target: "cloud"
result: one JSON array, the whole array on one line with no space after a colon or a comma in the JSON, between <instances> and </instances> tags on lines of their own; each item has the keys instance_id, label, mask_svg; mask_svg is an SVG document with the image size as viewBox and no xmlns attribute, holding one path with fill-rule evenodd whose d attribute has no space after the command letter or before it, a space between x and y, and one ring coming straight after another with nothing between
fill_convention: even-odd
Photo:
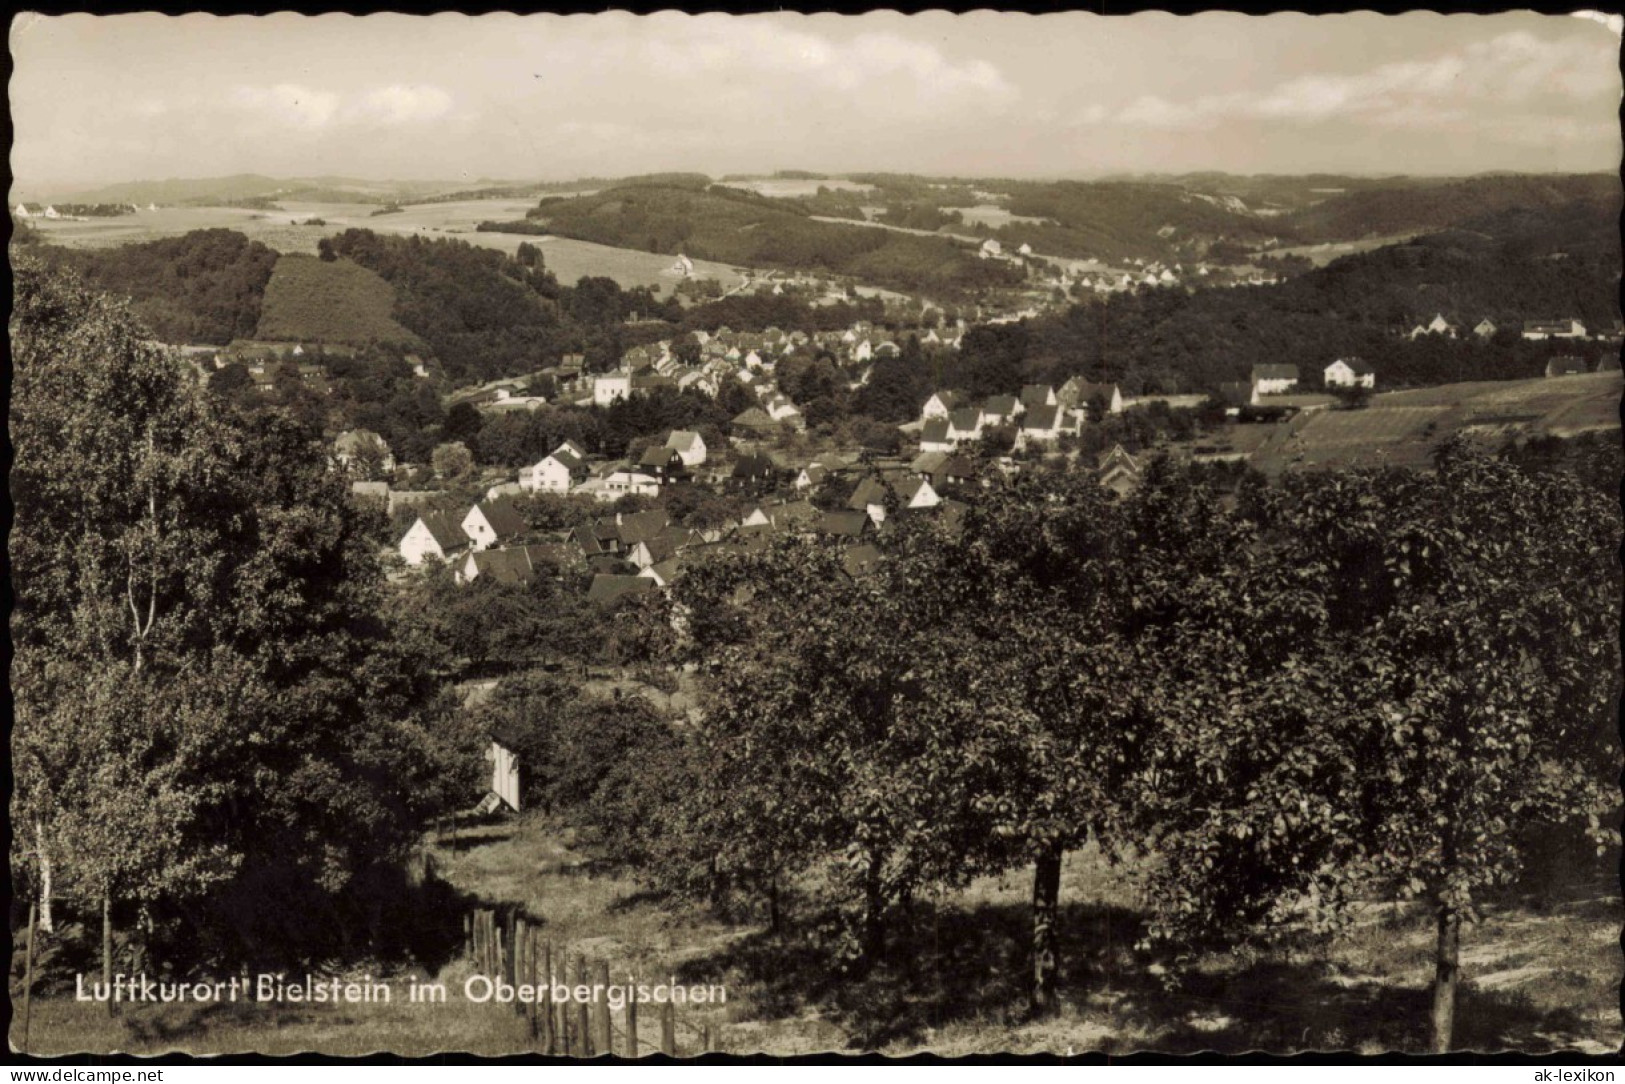
<instances>
[{"instance_id":1,"label":"cloud","mask_svg":"<svg viewBox=\"0 0 1625 1084\"><path fill-rule=\"evenodd\" d=\"M852 98L885 92L885 99L868 101L870 107L896 106L899 94L916 102L949 105L976 102L1002 107L1017 99L1019 92L994 65L981 58L953 61L934 45L887 31L862 32L846 42L836 42L819 34L755 20L701 17L678 23L662 23L663 34L644 43L643 53L649 68L670 79L759 84L765 92L783 89L786 81L798 83L812 93L835 93Z\"/></svg>"},{"instance_id":2,"label":"cloud","mask_svg":"<svg viewBox=\"0 0 1625 1084\"><path fill-rule=\"evenodd\" d=\"M1387 63L1361 73L1305 75L1260 91L1203 96L1177 104L1155 95L1141 96L1109 118L1119 124L1176 130L1209 126L1217 121L1237 119L1310 124L1342 119L1376 127L1447 127L1492 110L1557 109L1572 111L1579 102L1618 101L1620 83L1611 45L1592 40L1546 40L1521 29L1429 59ZM1099 121L1099 113L1091 109L1078 115L1081 122Z\"/></svg>"},{"instance_id":3,"label":"cloud","mask_svg":"<svg viewBox=\"0 0 1625 1084\"><path fill-rule=\"evenodd\" d=\"M344 94L288 83L267 87L237 86L227 100L228 105L254 116L273 126L309 132L317 132L337 127L389 125L398 126L438 119L452 111L453 99L449 93L436 86L395 84Z\"/></svg>"}]
</instances>

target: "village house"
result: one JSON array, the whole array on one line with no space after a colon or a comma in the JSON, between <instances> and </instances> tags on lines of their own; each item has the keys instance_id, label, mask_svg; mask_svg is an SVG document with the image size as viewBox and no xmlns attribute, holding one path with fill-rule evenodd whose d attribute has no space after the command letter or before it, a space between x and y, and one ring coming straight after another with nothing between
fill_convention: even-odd
<instances>
[{"instance_id":1,"label":"village house","mask_svg":"<svg viewBox=\"0 0 1625 1084\"><path fill-rule=\"evenodd\" d=\"M1070 416L1075 417L1074 413L1058 406L1039 406L1028 410L1022 419L1016 435L1014 450L1021 451L1035 444L1043 445L1054 444L1064 432L1076 432L1076 425L1072 424L1069 429Z\"/></svg>"},{"instance_id":2,"label":"village house","mask_svg":"<svg viewBox=\"0 0 1625 1084\"><path fill-rule=\"evenodd\" d=\"M452 517L443 512L429 512L420 516L407 531L398 545L399 554L407 564L415 567L423 565L430 558L445 561L469 547L470 539Z\"/></svg>"},{"instance_id":3,"label":"village house","mask_svg":"<svg viewBox=\"0 0 1625 1084\"><path fill-rule=\"evenodd\" d=\"M659 478L640 469L621 468L613 471L603 478L601 486L595 488L593 495L597 500L608 503L629 495L647 496L651 498L658 497L661 483Z\"/></svg>"},{"instance_id":4,"label":"village house","mask_svg":"<svg viewBox=\"0 0 1625 1084\"><path fill-rule=\"evenodd\" d=\"M340 466L348 468L353 464L360 465L365 464L373 466L386 474L395 470L396 462L387 443L377 433L364 429L341 432L334 442L334 458Z\"/></svg>"},{"instance_id":5,"label":"village house","mask_svg":"<svg viewBox=\"0 0 1625 1084\"><path fill-rule=\"evenodd\" d=\"M677 452L685 466L691 468L699 466L706 462L708 448L699 433L692 431L674 430L667 439L664 446Z\"/></svg>"},{"instance_id":6,"label":"village house","mask_svg":"<svg viewBox=\"0 0 1625 1084\"><path fill-rule=\"evenodd\" d=\"M541 543L488 549L469 553L457 573L458 582L466 584L486 575L495 582L507 585L520 585L529 583L539 574L554 575L564 561L564 554L557 546Z\"/></svg>"},{"instance_id":7,"label":"village house","mask_svg":"<svg viewBox=\"0 0 1625 1084\"><path fill-rule=\"evenodd\" d=\"M521 469L518 479L519 486L526 491L539 491L566 494L586 475L586 465L583 459L572 453L567 443L554 451L535 464Z\"/></svg>"},{"instance_id":8,"label":"village house","mask_svg":"<svg viewBox=\"0 0 1625 1084\"><path fill-rule=\"evenodd\" d=\"M928 453L949 453L958 445L949 437L950 423L946 417L937 417L929 420L923 425L920 437L920 451Z\"/></svg>"},{"instance_id":9,"label":"village house","mask_svg":"<svg viewBox=\"0 0 1625 1084\"><path fill-rule=\"evenodd\" d=\"M1057 393L1057 403L1072 410L1082 408L1097 400L1101 402L1104 413L1119 414L1124 410L1124 401L1118 384L1091 383L1080 377L1072 377L1064 383Z\"/></svg>"},{"instance_id":10,"label":"village house","mask_svg":"<svg viewBox=\"0 0 1625 1084\"><path fill-rule=\"evenodd\" d=\"M1536 321L1526 321L1523 326L1522 338L1531 341L1540 341L1548 339L1578 339L1586 337L1586 328L1580 320L1571 318L1557 321L1544 322Z\"/></svg>"},{"instance_id":11,"label":"village house","mask_svg":"<svg viewBox=\"0 0 1625 1084\"><path fill-rule=\"evenodd\" d=\"M1258 395L1282 394L1297 386L1299 379L1298 366L1287 364L1260 364L1254 366L1251 373L1251 381Z\"/></svg>"},{"instance_id":12,"label":"village house","mask_svg":"<svg viewBox=\"0 0 1625 1084\"><path fill-rule=\"evenodd\" d=\"M593 381L593 401L594 405L607 407L616 401L630 397L632 385L631 373L622 371L599 375Z\"/></svg>"},{"instance_id":13,"label":"village house","mask_svg":"<svg viewBox=\"0 0 1625 1084\"><path fill-rule=\"evenodd\" d=\"M1570 355L1565 355L1552 358L1548 362L1544 371L1547 378L1585 374L1588 370L1586 363L1581 357Z\"/></svg>"},{"instance_id":14,"label":"village house","mask_svg":"<svg viewBox=\"0 0 1625 1084\"><path fill-rule=\"evenodd\" d=\"M760 439L780 432L780 425L760 407L749 407L730 421L730 434L733 440L752 439Z\"/></svg>"},{"instance_id":15,"label":"village house","mask_svg":"<svg viewBox=\"0 0 1625 1084\"><path fill-rule=\"evenodd\" d=\"M1020 402L1027 409L1040 406L1058 406L1058 400L1054 389L1047 385L1026 385L1021 389Z\"/></svg>"},{"instance_id":16,"label":"village house","mask_svg":"<svg viewBox=\"0 0 1625 1084\"><path fill-rule=\"evenodd\" d=\"M1338 358L1324 368L1323 375L1324 384L1328 387L1355 387L1374 388L1376 379L1375 369L1358 357Z\"/></svg>"},{"instance_id":17,"label":"village house","mask_svg":"<svg viewBox=\"0 0 1625 1084\"><path fill-rule=\"evenodd\" d=\"M935 418L947 419L954 409L959 408L962 404L961 396L957 392L947 391L939 391L933 393L923 406L921 412L921 421L925 422Z\"/></svg>"},{"instance_id":18,"label":"village house","mask_svg":"<svg viewBox=\"0 0 1625 1084\"><path fill-rule=\"evenodd\" d=\"M747 454L739 457L735 464L729 479L732 487L755 492L772 486L777 475L777 468L767 456L759 454Z\"/></svg>"},{"instance_id":19,"label":"village house","mask_svg":"<svg viewBox=\"0 0 1625 1084\"><path fill-rule=\"evenodd\" d=\"M644 451L638 462L638 468L663 483L668 483L686 475L686 465L680 453L674 449L661 445L652 445Z\"/></svg>"},{"instance_id":20,"label":"village house","mask_svg":"<svg viewBox=\"0 0 1625 1084\"><path fill-rule=\"evenodd\" d=\"M528 531L528 524L506 499L475 504L463 518L461 528L477 551L488 549L500 543L519 539Z\"/></svg>"},{"instance_id":21,"label":"village house","mask_svg":"<svg viewBox=\"0 0 1625 1084\"><path fill-rule=\"evenodd\" d=\"M984 417L982 412L978 407L956 409L948 418L948 440L956 446L961 443L979 440L983 434Z\"/></svg>"},{"instance_id":22,"label":"village house","mask_svg":"<svg viewBox=\"0 0 1625 1084\"><path fill-rule=\"evenodd\" d=\"M887 514L886 503L894 503L898 510L909 510L931 508L941 503L941 499L926 478L905 475L884 479L872 476L863 480L847 503L848 510L865 512L877 526L885 521Z\"/></svg>"},{"instance_id":23,"label":"village house","mask_svg":"<svg viewBox=\"0 0 1625 1084\"><path fill-rule=\"evenodd\" d=\"M1456 325L1448 320L1441 314L1436 314L1432 320L1426 323L1416 325L1409 333L1408 337L1413 340L1428 334L1441 334L1453 338L1457 336L1459 330ZM1267 390L1263 394L1270 394Z\"/></svg>"},{"instance_id":24,"label":"village house","mask_svg":"<svg viewBox=\"0 0 1625 1084\"><path fill-rule=\"evenodd\" d=\"M1124 496L1138 484L1140 473L1139 463L1118 444L1100 458L1098 465L1097 477L1101 485L1112 490L1120 496Z\"/></svg>"},{"instance_id":25,"label":"village house","mask_svg":"<svg viewBox=\"0 0 1625 1084\"><path fill-rule=\"evenodd\" d=\"M1492 320L1486 317L1473 327L1473 334L1481 340L1486 340L1492 337L1498 329Z\"/></svg>"},{"instance_id":26,"label":"village house","mask_svg":"<svg viewBox=\"0 0 1625 1084\"><path fill-rule=\"evenodd\" d=\"M1015 396L1007 395L989 396L982 406L983 424L989 426L998 426L1012 421L1024 412L1025 407Z\"/></svg>"}]
</instances>

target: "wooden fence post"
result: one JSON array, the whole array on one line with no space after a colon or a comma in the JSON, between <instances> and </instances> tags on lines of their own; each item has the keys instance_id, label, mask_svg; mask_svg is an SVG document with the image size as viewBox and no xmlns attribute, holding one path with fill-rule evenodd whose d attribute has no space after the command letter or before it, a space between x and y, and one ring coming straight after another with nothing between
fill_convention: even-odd
<instances>
[{"instance_id":1,"label":"wooden fence post","mask_svg":"<svg viewBox=\"0 0 1625 1084\"><path fill-rule=\"evenodd\" d=\"M610 970L607 961L600 960L597 965L595 983L604 988L604 997L595 1001L593 1008L597 1016L596 1053L604 1055L613 1054L612 1031L612 1021L607 989L610 982Z\"/></svg>"},{"instance_id":2,"label":"wooden fence post","mask_svg":"<svg viewBox=\"0 0 1625 1084\"><path fill-rule=\"evenodd\" d=\"M704 1053L712 1050L712 1033L710 1024L702 1024L701 1030L700 1052Z\"/></svg>"},{"instance_id":3,"label":"wooden fence post","mask_svg":"<svg viewBox=\"0 0 1625 1084\"><path fill-rule=\"evenodd\" d=\"M586 1001L578 1001L576 1024L578 1036L578 1052L581 1057L588 1058L593 1057L590 1014L591 1005ZM576 960L577 986L590 984L587 961L584 956L578 954Z\"/></svg>"},{"instance_id":4,"label":"wooden fence post","mask_svg":"<svg viewBox=\"0 0 1625 1084\"><path fill-rule=\"evenodd\" d=\"M637 991L637 984L635 972L628 972L628 994L626 1002L625 1017L627 1035L626 1054L627 1058L637 1058L639 1054L637 1023L638 1010L636 997Z\"/></svg>"},{"instance_id":5,"label":"wooden fence post","mask_svg":"<svg viewBox=\"0 0 1625 1084\"><path fill-rule=\"evenodd\" d=\"M567 948L561 945L556 964L561 984L566 987L566 997L558 1000L556 1025L561 1055L568 1057L573 1056L577 1053L573 1031L573 1019L569 1009L568 988L570 984L570 973Z\"/></svg>"},{"instance_id":6,"label":"wooden fence post","mask_svg":"<svg viewBox=\"0 0 1625 1084\"><path fill-rule=\"evenodd\" d=\"M675 1030L675 1005L669 1000L662 1004L661 1015L661 1050L663 1054L675 1057L677 1053Z\"/></svg>"},{"instance_id":7,"label":"wooden fence post","mask_svg":"<svg viewBox=\"0 0 1625 1084\"><path fill-rule=\"evenodd\" d=\"M549 1055L562 1053L555 1041L556 1032L554 1020L555 1014L552 996L553 979L551 942L544 942L542 949L542 979L548 984L547 1000L542 1004L545 1011L542 1017L542 1053Z\"/></svg>"},{"instance_id":8,"label":"wooden fence post","mask_svg":"<svg viewBox=\"0 0 1625 1084\"><path fill-rule=\"evenodd\" d=\"M516 989L514 1009L517 1014L524 1015L527 1011L526 1002L518 996L517 989L524 984L529 970L526 954L528 947L527 928L523 917L516 917L515 923L514 946L514 973L512 984Z\"/></svg>"}]
</instances>

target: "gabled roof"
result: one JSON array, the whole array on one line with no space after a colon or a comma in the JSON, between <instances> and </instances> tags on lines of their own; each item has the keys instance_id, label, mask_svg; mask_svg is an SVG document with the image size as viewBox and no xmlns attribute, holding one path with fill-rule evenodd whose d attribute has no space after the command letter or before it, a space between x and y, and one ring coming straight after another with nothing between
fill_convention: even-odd
<instances>
[{"instance_id":1,"label":"gabled roof","mask_svg":"<svg viewBox=\"0 0 1625 1084\"><path fill-rule=\"evenodd\" d=\"M864 511L871 505L884 504L888 496L887 488L880 479L872 476L863 478L848 501L846 507L851 510Z\"/></svg>"},{"instance_id":2,"label":"gabled roof","mask_svg":"<svg viewBox=\"0 0 1625 1084\"><path fill-rule=\"evenodd\" d=\"M735 427L755 429L774 428L778 425L765 411L758 407L750 407L735 417L730 424Z\"/></svg>"},{"instance_id":3,"label":"gabled roof","mask_svg":"<svg viewBox=\"0 0 1625 1084\"><path fill-rule=\"evenodd\" d=\"M817 528L820 532L839 536L858 537L871 528L871 521L865 511L831 511L824 513L818 524Z\"/></svg>"},{"instance_id":4,"label":"gabled roof","mask_svg":"<svg viewBox=\"0 0 1625 1084\"><path fill-rule=\"evenodd\" d=\"M985 402L983 408L984 414L1008 417L1015 413L1019 402L1015 396L1005 395L989 397Z\"/></svg>"},{"instance_id":5,"label":"gabled roof","mask_svg":"<svg viewBox=\"0 0 1625 1084\"><path fill-rule=\"evenodd\" d=\"M932 396L937 399L942 405L951 410L959 406L962 398L958 392L950 390L935 391Z\"/></svg>"},{"instance_id":6,"label":"gabled roof","mask_svg":"<svg viewBox=\"0 0 1625 1084\"><path fill-rule=\"evenodd\" d=\"M949 420L945 418L933 418L925 423L921 432L921 443L947 443L949 432Z\"/></svg>"},{"instance_id":7,"label":"gabled roof","mask_svg":"<svg viewBox=\"0 0 1625 1084\"><path fill-rule=\"evenodd\" d=\"M652 508L641 512L626 514L622 514L617 521L612 521L615 529L615 537L624 545L628 547L656 536L666 529L669 523L669 519L664 509Z\"/></svg>"},{"instance_id":8,"label":"gabled roof","mask_svg":"<svg viewBox=\"0 0 1625 1084\"><path fill-rule=\"evenodd\" d=\"M461 528L460 524L452 519L450 515L442 512L432 512L421 515L419 519L426 527L434 540L441 549L448 552L467 546L471 542Z\"/></svg>"},{"instance_id":9,"label":"gabled roof","mask_svg":"<svg viewBox=\"0 0 1625 1084\"><path fill-rule=\"evenodd\" d=\"M1047 404L1054 391L1049 385L1026 385L1021 389L1020 398L1022 403L1030 407Z\"/></svg>"},{"instance_id":10,"label":"gabled roof","mask_svg":"<svg viewBox=\"0 0 1625 1084\"><path fill-rule=\"evenodd\" d=\"M527 522L508 501L501 499L479 503L478 507L498 538L516 537L527 532L529 528Z\"/></svg>"},{"instance_id":11,"label":"gabled roof","mask_svg":"<svg viewBox=\"0 0 1625 1084\"><path fill-rule=\"evenodd\" d=\"M961 431L967 431L976 429L981 421L981 412L975 408L961 408L953 411L949 418L954 429Z\"/></svg>"},{"instance_id":12,"label":"gabled roof","mask_svg":"<svg viewBox=\"0 0 1625 1084\"><path fill-rule=\"evenodd\" d=\"M768 457L758 454L749 454L740 457L736 462L732 474L733 478L753 478L772 477L776 470L775 465Z\"/></svg>"},{"instance_id":13,"label":"gabled roof","mask_svg":"<svg viewBox=\"0 0 1625 1084\"><path fill-rule=\"evenodd\" d=\"M674 430L669 436L665 444L666 447L680 452L694 450L697 444L701 443L701 439L698 433L692 431Z\"/></svg>"},{"instance_id":14,"label":"gabled roof","mask_svg":"<svg viewBox=\"0 0 1625 1084\"><path fill-rule=\"evenodd\" d=\"M1255 382L1259 380L1298 380L1299 374L1297 366L1290 364L1255 364L1252 369L1252 378Z\"/></svg>"},{"instance_id":15,"label":"gabled roof","mask_svg":"<svg viewBox=\"0 0 1625 1084\"><path fill-rule=\"evenodd\" d=\"M597 603L608 603L613 602L626 595L655 589L656 585L650 578L636 575L622 575L600 574L594 576L588 591L587 600Z\"/></svg>"},{"instance_id":16,"label":"gabled roof","mask_svg":"<svg viewBox=\"0 0 1625 1084\"><path fill-rule=\"evenodd\" d=\"M1337 358L1332 364L1343 363L1356 375L1374 375L1375 371L1374 367L1358 357Z\"/></svg>"},{"instance_id":17,"label":"gabled roof","mask_svg":"<svg viewBox=\"0 0 1625 1084\"><path fill-rule=\"evenodd\" d=\"M917 472L931 474L936 472L949 460L949 453L944 451L926 451L918 455L910 464L910 469Z\"/></svg>"},{"instance_id":18,"label":"gabled roof","mask_svg":"<svg viewBox=\"0 0 1625 1084\"><path fill-rule=\"evenodd\" d=\"M644 452L639 462L639 466L658 468L668 468L682 463L681 454L674 448L667 446L657 446L651 445Z\"/></svg>"},{"instance_id":19,"label":"gabled roof","mask_svg":"<svg viewBox=\"0 0 1625 1084\"><path fill-rule=\"evenodd\" d=\"M1028 409L1021 421L1021 428L1026 431L1050 432L1054 430L1059 422L1061 409L1057 406L1035 406Z\"/></svg>"},{"instance_id":20,"label":"gabled roof","mask_svg":"<svg viewBox=\"0 0 1625 1084\"><path fill-rule=\"evenodd\" d=\"M544 567L550 562L557 564L563 560L563 555L553 546L542 544L496 548L473 553L470 558L479 576L490 575L497 583L512 584L524 584L533 579L540 564Z\"/></svg>"}]
</instances>

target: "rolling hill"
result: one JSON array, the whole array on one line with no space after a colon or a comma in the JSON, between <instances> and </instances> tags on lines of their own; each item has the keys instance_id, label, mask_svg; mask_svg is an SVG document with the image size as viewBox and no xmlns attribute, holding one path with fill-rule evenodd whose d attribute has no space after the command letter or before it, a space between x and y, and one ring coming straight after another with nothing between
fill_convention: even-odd
<instances>
[{"instance_id":1,"label":"rolling hill","mask_svg":"<svg viewBox=\"0 0 1625 1084\"><path fill-rule=\"evenodd\" d=\"M1020 280L1010 269L977 259L971 246L945 238L925 237L817 221L788 201L758 196L741 190L713 186L706 190L641 183L614 187L588 196L544 200L528 217L557 235L614 246L752 266L815 271L850 276L870 284L904 290L925 290L947 294Z\"/></svg>"}]
</instances>

